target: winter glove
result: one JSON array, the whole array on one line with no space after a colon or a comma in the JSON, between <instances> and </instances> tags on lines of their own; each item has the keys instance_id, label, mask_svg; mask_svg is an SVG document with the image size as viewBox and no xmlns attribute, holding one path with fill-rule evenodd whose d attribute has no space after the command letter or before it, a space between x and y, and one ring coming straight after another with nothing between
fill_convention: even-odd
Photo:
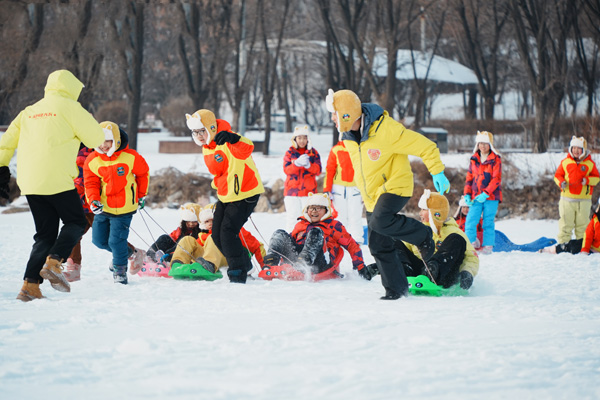
<instances>
[{"instance_id":1,"label":"winter glove","mask_svg":"<svg viewBox=\"0 0 600 400\"><path fill-rule=\"evenodd\" d=\"M471 207L473 203L473 200L471 199L471 195L467 194L468 195L464 195L464 199L466 203L469 207Z\"/></svg>"},{"instance_id":2,"label":"winter glove","mask_svg":"<svg viewBox=\"0 0 600 400\"><path fill-rule=\"evenodd\" d=\"M146 197L148 196L142 196L142 197L138 199L138 209L141 210L145 207Z\"/></svg>"},{"instance_id":3,"label":"winter glove","mask_svg":"<svg viewBox=\"0 0 600 400\"><path fill-rule=\"evenodd\" d=\"M0 197L2 197L8 199L10 190L9 187L10 177L11 175L8 166L2 166L4 167L0 167Z\"/></svg>"},{"instance_id":4,"label":"winter glove","mask_svg":"<svg viewBox=\"0 0 600 400\"><path fill-rule=\"evenodd\" d=\"M584 186L586 186L588 183L588 178L585 178L585 176L582 180L582 181L581 185Z\"/></svg>"},{"instance_id":5,"label":"winter glove","mask_svg":"<svg viewBox=\"0 0 600 400\"><path fill-rule=\"evenodd\" d=\"M310 168L310 159L309 155L305 154L303 154L297 158L294 162L295 165L299 167Z\"/></svg>"},{"instance_id":6,"label":"winter glove","mask_svg":"<svg viewBox=\"0 0 600 400\"><path fill-rule=\"evenodd\" d=\"M564 181L560 183L560 186L561 190L564 190L562 191L566 190L566 189L568 185L567 181Z\"/></svg>"},{"instance_id":7,"label":"winter glove","mask_svg":"<svg viewBox=\"0 0 600 400\"><path fill-rule=\"evenodd\" d=\"M463 289L467 290L472 286L473 280L473 276L470 272L466 271L461 271L459 275L460 287Z\"/></svg>"},{"instance_id":8,"label":"winter glove","mask_svg":"<svg viewBox=\"0 0 600 400\"><path fill-rule=\"evenodd\" d=\"M100 201L96 200L95 200L90 203L90 208L93 213L93 214L97 215L102 213L103 211L103 205Z\"/></svg>"},{"instance_id":9,"label":"winter glove","mask_svg":"<svg viewBox=\"0 0 600 400\"><path fill-rule=\"evenodd\" d=\"M237 143L240 139L240 135L231 132L225 131L221 131L215 136L214 140L217 145L222 145L226 143L230 143L233 144Z\"/></svg>"},{"instance_id":10,"label":"winter glove","mask_svg":"<svg viewBox=\"0 0 600 400\"><path fill-rule=\"evenodd\" d=\"M377 274L370 265L363 265L363 267L358 269L358 272L360 276L364 279L369 281Z\"/></svg>"},{"instance_id":11,"label":"winter glove","mask_svg":"<svg viewBox=\"0 0 600 400\"><path fill-rule=\"evenodd\" d=\"M450 184L448 180L445 176L443 171L441 172L432 176L435 189L441 194L449 192L450 186Z\"/></svg>"},{"instance_id":12,"label":"winter glove","mask_svg":"<svg viewBox=\"0 0 600 400\"><path fill-rule=\"evenodd\" d=\"M476 196L474 200L480 203L481 203L485 202L489 197L489 195L487 193L483 192Z\"/></svg>"}]
</instances>

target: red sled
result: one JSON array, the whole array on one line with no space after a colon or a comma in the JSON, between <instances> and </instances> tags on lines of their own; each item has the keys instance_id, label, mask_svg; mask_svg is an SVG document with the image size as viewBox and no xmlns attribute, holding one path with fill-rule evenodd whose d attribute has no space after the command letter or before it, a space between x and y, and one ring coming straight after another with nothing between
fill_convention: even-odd
<instances>
[{"instance_id":1,"label":"red sled","mask_svg":"<svg viewBox=\"0 0 600 400\"><path fill-rule=\"evenodd\" d=\"M168 275L170 270L170 266L166 266L161 263L149 262L145 262L143 266L138 273L138 276L147 277L156 277L173 278Z\"/></svg>"},{"instance_id":2,"label":"red sled","mask_svg":"<svg viewBox=\"0 0 600 400\"><path fill-rule=\"evenodd\" d=\"M265 280L279 279L289 281L301 281L299 280L316 281L343 278L343 274L340 274L335 267L332 267L327 270L314 275L310 274L306 274L296 269L288 263L275 266L267 266L259 272L258 276Z\"/></svg>"}]
</instances>

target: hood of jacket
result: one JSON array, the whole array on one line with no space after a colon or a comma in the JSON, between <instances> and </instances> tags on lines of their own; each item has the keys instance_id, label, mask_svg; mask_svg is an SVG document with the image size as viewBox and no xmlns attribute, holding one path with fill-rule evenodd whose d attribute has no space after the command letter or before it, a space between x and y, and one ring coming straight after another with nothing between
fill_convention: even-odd
<instances>
[{"instance_id":1,"label":"hood of jacket","mask_svg":"<svg viewBox=\"0 0 600 400\"><path fill-rule=\"evenodd\" d=\"M70 98L76 102L84 86L82 82L77 79L69 70L58 70L51 73L48 77L45 89L45 95L55 94L60 96Z\"/></svg>"}]
</instances>

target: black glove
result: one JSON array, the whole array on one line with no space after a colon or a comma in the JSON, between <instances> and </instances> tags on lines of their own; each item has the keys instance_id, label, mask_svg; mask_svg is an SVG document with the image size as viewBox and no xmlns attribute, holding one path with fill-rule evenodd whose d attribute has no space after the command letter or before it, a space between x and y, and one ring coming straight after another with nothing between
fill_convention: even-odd
<instances>
[{"instance_id":1,"label":"black glove","mask_svg":"<svg viewBox=\"0 0 600 400\"><path fill-rule=\"evenodd\" d=\"M240 135L231 132L225 131L221 131L215 136L214 140L217 145L222 145L226 143L230 143L233 144L237 143L240 139Z\"/></svg>"},{"instance_id":2,"label":"black glove","mask_svg":"<svg viewBox=\"0 0 600 400\"><path fill-rule=\"evenodd\" d=\"M372 267L374 264L369 264L371 265L366 265L361 269L358 270L359 275L364 279L370 281L374 276L378 274L378 270L375 264L375 269Z\"/></svg>"},{"instance_id":3,"label":"black glove","mask_svg":"<svg viewBox=\"0 0 600 400\"><path fill-rule=\"evenodd\" d=\"M2 197L8 199L10 190L9 186L10 178L11 175L8 166L2 166L4 167L0 167L0 197Z\"/></svg>"},{"instance_id":4,"label":"black glove","mask_svg":"<svg viewBox=\"0 0 600 400\"><path fill-rule=\"evenodd\" d=\"M466 271L461 271L459 276L460 286L463 289L467 290L472 286L473 280L473 276L470 272Z\"/></svg>"}]
</instances>

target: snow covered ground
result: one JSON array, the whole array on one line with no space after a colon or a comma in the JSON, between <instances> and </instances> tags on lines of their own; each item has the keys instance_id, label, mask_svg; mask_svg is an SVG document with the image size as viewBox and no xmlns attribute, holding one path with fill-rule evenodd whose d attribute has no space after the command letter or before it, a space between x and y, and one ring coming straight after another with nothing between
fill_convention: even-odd
<instances>
[{"instance_id":1,"label":"snow covered ground","mask_svg":"<svg viewBox=\"0 0 600 400\"><path fill-rule=\"evenodd\" d=\"M113 284L108 267L111 255L92 246L90 233L83 238L83 280L72 284L72 293L55 292L46 282L41 288L47 299L24 303L15 300L35 233L30 213L0 214L0 254L4 255L0 277L0 399L42 399L382 399L405 398L485 399L600 399L600 255L580 256L515 252L486 255L481 258L480 271L468 296L435 298L413 296L389 303L378 300L383 293L379 277L368 283L352 272L348 256L341 264L345 279L315 283L251 280L245 285L230 285L226 278L213 282L195 282L133 276L127 286ZM134 216L130 241L143 248L165 230L170 231L178 224L178 212L170 209L150 209ZM558 221L500 220L496 227L516 243L526 243L543 236L556 237ZM156 155L158 134L141 136L140 149L154 171L170 165L183 165L202 173L204 164L196 155ZM289 144L289 135L276 136L277 148L270 157L254 156L265 182L281 176L281 156ZM256 213L246 227L264 241L283 224L281 215ZM325 160L331 141L328 135L314 136L315 145ZM447 166L466 165L465 155L443 156ZM367 261L373 260L366 246L362 247Z\"/></svg>"}]
</instances>

